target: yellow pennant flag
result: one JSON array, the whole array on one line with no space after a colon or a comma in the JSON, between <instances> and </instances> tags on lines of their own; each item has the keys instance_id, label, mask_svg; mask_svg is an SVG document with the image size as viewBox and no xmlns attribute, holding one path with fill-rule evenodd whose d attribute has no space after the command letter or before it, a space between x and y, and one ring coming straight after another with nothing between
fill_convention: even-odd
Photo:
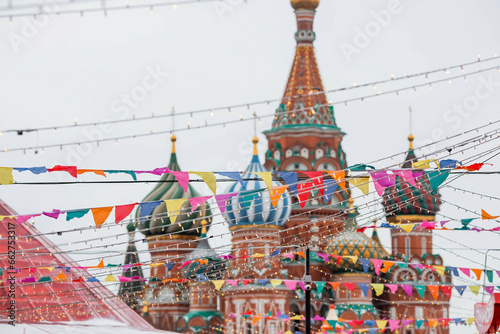
<instances>
[{"instance_id":1,"label":"yellow pennant flag","mask_svg":"<svg viewBox=\"0 0 500 334\"><path fill-rule=\"evenodd\" d=\"M109 207L91 208L95 223L96 227L100 229L102 225L106 220L110 214L113 208L113 206Z\"/></svg>"},{"instance_id":2,"label":"yellow pennant flag","mask_svg":"<svg viewBox=\"0 0 500 334\"><path fill-rule=\"evenodd\" d=\"M150 267L155 267L159 266L164 265L164 262L160 263L152 263L151 262Z\"/></svg>"},{"instance_id":3,"label":"yellow pennant flag","mask_svg":"<svg viewBox=\"0 0 500 334\"><path fill-rule=\"evenodd\" d=\"M285 191L288 186L286 185L282 186L278 186L268 190L269 192L270 197L271 201L273 207L276 207L282 195Z\"/></svg>"},{"instance_id":4,"label":"yellow pennant flag","mask_svg":"<svg viewBox=\"0 0 500 334\"><path fill-rule=\"evenodd\" d=\"M252 174L255 174L259 176L264 181L268 188L269 189L273 188L272 183L272 173L270 172L252 172Z\"/></svg>"},{"instance_id":5,"label":"yellow pennant flag","mask_svg":"<svg viewBox=\"0 0 500 334\"><path fill-rule=\"evenodd\" d=\"M467 322L469 326L473 324L475 322L475 318L473 317L469 317L468 319L467 317Z\"/></svg>"},{"instance_id":6,"label":"yellow pennant flag","mask_svg":"<svg viewBox=\"0 0 500 334\"><path fill-rule=\"evenodd\" d=\"M294 334L289 330L284 333L286 334Z\"/></svg>"},{"instance_id":7,"label":"yellow pennant flag","mask_svg":"<svg viewBox=\"0 0 500 334\"><path fill-rule=\"evenodd\" d=\"M433 267L439 275L444 276L445 270L445 266L434 265Z\"/></svg>"},{"instance_id":8,"label":"yellow pennant flag","mask_svg":"<svg viewBox=\"0 0 500 334\"><path fill-rule=\"evenodd\" d=\"M115 282L116 280L116 278L112 275L111 274L109 275L105 278L105 281L110 282Z\"/></svg>"},{"instance_id":9,"label":"yellow pennant flag","mask_svg":"<svg viewBox=\"0 0 500 334\"><path fill-rule=\"evenodd\" d=\"M368 178L356 177L348 180L348 182L362 191L364 195L368 195L369 193L369 183Z\"/></svg>"},{"instance_id":10,"label":"yellow pennant flag","mask_svg":"<svg viewBox=\"0 0 500 334\"><path fill-rule=\"evenodd\" d=\"M406 224L400 224L399 227L408 233L410 233L412 231L416 224L413 224L410 223Z\"/></svg>"},{"instance_id":11,"label":"yellow pennant flag","mask_svg":"<svg viewBox=\"0 0 500 334\"><path fill-rule=\"evenodd\" d=\"M358 259L358 256L354 255L356 256L344 256L342 257L350 260L353 262L354 265L357 261Z\"/></svg>"},{"instance_id":12,"label":"yellow pennant flag","mask_svg":"<svg viewBox=\"0 0 500 334\"><path fill-rule=\"evenodd\" d=\"M469 286L469 289L476 295L478 295L479 290L481 286L477 285L478 286Z\"/></svg>"},{"instance_id":13,"label":"yellow pennant flag","mask_svg":"<svg viewBox=\"0 0 500 334\"><path fill-rule=\"evenodd\" d=\"M13 168L9 167L0 167L0 183L1 185L12 184L14 183L13 178L12 171L13 173Z\"/></svg>"},{"instance_id":14,"label":"yellow pennant flag","mask_svg":"<svg viewBox=\"0 0 500 334\"><path fill-rule=\"evenodd\" d=\"M378 327L382 330L384 330L386 326L388 321L386 320L377 320L376 323Z\"/></svg>"},{"instance_id":15,"label":"yellow pennant flag","mask_svg":"<svg viewBox=\"0 0 500 334\"><path fill-rule=\"evenodd\" d=\"M211 280L212 284L213 283L216 290L220 290L223 285L224 285L225 281L223 280Z\"/></svg>"},{"instance_id":16,"label":"yellow pennant flag","mask_svg":"<svg viewBox=\"0 0 500 334\"><path fill-rule=\"evenodd\" d=\"M376 294L376 296L380 296L383 293L384 289L384 284L378 283L371 283L371 285L374 290ZM385 329L385 324L384 327Z\"/></svg>"},{"instance_id":17,"label":"yellow pennant flag","mask_svg":"<svg viewBox=\"0 0 500 334\"><path fill-rule=\"evenodd\" d=\"M301 315L296 315L292 317L288 320L299 320L299 322L302 318Z\"/></svg>"},{"instance_id":18,"label":"yellow pennant flag","mask_svg":"<svg viewBox=\"0 0 500 334\"><path fill-rule=\"evenodd\" d=\"M214 194L215 196L216 192L216 186L217 188L216 182L216 178L213 172L194 172L190 171L189 173L191 174L195 174L202 178L204 181Z\"/></svg>"},{"instance_id":19,"label":"yellow pennant flag","mask_svg":"<svg viewBox=\"0 0 500 334\"><path fill-rule=\"evenodd\" d=\"M47 267L47 269L51 272L56 268L54 267Z\"/></svg>"},{"instance_id":20,"label":"yellow pennant flag","mask_svg":"<svg viewBox=\"0 0 500 334\"><path fill-rule=\"evenodd\" d=\"M260 253L253 253L251 257L257 258L261 258L265 256L264 254Z\"/></svg>"},{"instance_id":21,"label":"yellow pennant flag","mask_svg":"<svg viewBox=\"0 0 500 334\"><path fill-rule=\"evenodd\" d=\"M282 280L271 279L270 282L273 287L273 288L281 284L282 284Z\"/></svg>"},{"instance_id":22,"label":"yellow pennant flag","mask_svg":"<svg viewBox=\"0 0 500 334\"><path fill-rule=\"evenodd\" d=\"M428 159L424 160L418 161L412 164L413 168L418 169L422 169L431 168L430 163L435 163L438 168L439 168L439 164L436 159Z\"/></svg>"},{"instance_id":23,"label":"yellow pennant flag","mask_svg":"<svg viewBox=\"0 0 500 334\"><path fill-rule=\"evenodd\" d=\"M164 200L168 212L168 216L170 217L174 217L173 222L175 223L176 220L178 215L180 215L180 211L182 207L183 203L187 200L184 198L180 199Z\"/></svg>"}]
</instances>

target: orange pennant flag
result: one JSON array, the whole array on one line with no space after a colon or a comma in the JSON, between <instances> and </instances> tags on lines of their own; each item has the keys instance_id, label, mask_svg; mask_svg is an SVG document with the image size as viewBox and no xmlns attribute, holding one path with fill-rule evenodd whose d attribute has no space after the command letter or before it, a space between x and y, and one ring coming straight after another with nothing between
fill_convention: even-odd
<instances>
[{"instance_id":1,"label":"orange pennant flag","mask_svg":"<svg viewBox=\"0 0 500 334\"><path fill-rule=\"evenodd\" d=\"M437 327L438 321L438 319L428 319L428 323L430 328L434 328Z\"/></svg>"},{"instance_id":2,"label":"orange pennant flag","mask_svg":"<svg viewBox=\"0 0 500 334\"><path fill-rule=\"evenodd\" d=\"M482 215L482 219L485 220L492 219L496 219L500 217L500 216L493 216L486 212L485 210L481 209Z\"/></svg>"},{"instance_id":3,"label":"orange pennant flag","mask_svg":"<svg viewBox=\"0 0 500 334\"><path fill-rule=\"evenodd\" d=\"M254 316L253 319L252 324L256 324L257 322L263 318L260 314L258 316Z\"/></svg>"},{"instance_id":4,"label":"orange pennant flag","mask_svg":"<svg viewBox=\"0 0 500 334\"><path fill-rule=\"evenodd\" d=\"M86 173L92 172L96 174L96 175L100 175L106 177L107 177L103 170L87 169L77 169L77 174L80 175Z\"/></svg>"},{"instance_id":5,"label":"orange pennant flag","mask_svg":"<svg viewBox=\"0 0 500 334\"><path fill-rule=\"evenodd\" d=\"M297 254L304 258L306 258L306 256L304 252L302 251L298 252L297 253Z\"/></svg>"},{"instance_id":6,"label":"orange pennant flag","mask_svg":"<svg viewBox=\"0 0 500 334\"><path fill-rule=\"evenodd\" d=\"M101 260L97 266L95 267L98 268L104 268L103 258L102 260L101 258Z\"/></svg>"},{"instance_id":7,"label":"orange pennant flag","mask_svg":"<svg viewBox=\"0 0 500 334\"><path fill-rule=\"evenodd\" d=\"M439 286L437 285L428 285L427 287L428 289L431 293L435 300L437 300L439 293Z\"/></svg>"},{"instance_id":8,"label":"orange pennant flag","mask_svg":"<svg viewBox=\"0 0 500 334\"><path fill-rule=\"evenodd\" d=\"M113 208L113 206L109 207L91 208L91 209L94 219L96 226L100 229L102 224L104 223L110 214Z\"/></svg>"},{"instance_id":9,"label":"orange pennant flag","mask_svg":"<svg viewBox=\"0 0 500 334\"><path fill-rule=\"evenodd\" d=\"M476 279L479 280L480 280L482 273L482 269L477 269L477 268L475 269L471 268L471 271L474 272L475 276L476 274Z\"/></svg>"},{"instance_id":10,"label":"orange pennant flag","mask_svg":"<svg viewBox=\"0 0 500 334\"><path fill-rule=\"evenodd\" d=\"M278 203L282 195L288 186L286 185L281 186L275 187L269 190L269 194L271 199L272 206L275 207Z\"/></svg>"},{"instance_id":11,"label":"orange pennant flag","mask_svg":"<svg viewBox=\"0 0 500 334\"><path fill-rule=\"evenodd\" d=\"M62 272L56 276L53 281L56 282L66 282L68 281L67 278L63 272Z\"/></svg>"},{"instance_id":12,"label":"orange pennant flag","mask_svg":"<svg viewBox=\"0 0 500 334\"><path fill-rule=\"evenodd\" d=\"M337 290L337 289L340 284L340 282L327 282L332 286L333 290Z\"/></svg>"},{"instance_id":13,"label":"orange pennant flag","mask_svg":"<svg viewBox=\"0 0 500 334\"><path fill-rule=\"evenodd\" d=\"M383 267L380 271L384 273L388 273L387 272L394 264L394 262L387 261L383 261L384 269Z\"/></svg>"},{"instance_id":14,"label":"orange pennant flag","mask_svg":"<svg viewBox=\"0 0 500 334\"><path fill-rule=\"evenodd\" d=\"M345 171L328 171L324 170L324 172L326 172L333 178L334 178L337 183L342 189L347 191L345 184L346 180L345 179Z\"/></svg>"}]
</instances>

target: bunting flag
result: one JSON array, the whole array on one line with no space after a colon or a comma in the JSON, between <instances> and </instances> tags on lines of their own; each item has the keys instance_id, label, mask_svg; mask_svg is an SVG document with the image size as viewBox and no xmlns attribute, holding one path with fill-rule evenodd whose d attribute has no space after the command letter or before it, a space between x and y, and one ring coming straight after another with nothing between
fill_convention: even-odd
<instances>
[{"instance_id":1,"label":"bunting flag","mask_svg":"<svg viewBox=\"0 0 500 334\"><path fill-rule=\"evenodd\" d=\"M133 210L138 203L132 203L134 204L130 204L115 206L115 222L118 223L120 222L128 216Z\"/></svg>"},{"instance_id":2,"label":"bunting flag","mask_svg":"<svg viewBox=\"0 0 500 334\"><path fill-rule=\"evenodd\" d=\"M80 175L86 173L94 173L94 174L102 176L107 177L107 176L104 171L105 170L89 169L77 169L77 175Z\"/></svg>"},{"instance_id":3,"label":"bunting flag","mask_svg":"<svg viewBox=\"0 0 500 334\"><path fill-rule=\"evenodd\" d=\"M391 331L393 332L397 329L400 322L400 320L390 319L389 321L388 319L389 326Z\"/></svg>"},{"instance_id":4,"label":"bunting flag","mask_svg":"<svg viewBox=\"0 0 500 334\"><path fill-rule=\"evenodd\" d=\"M24 223L30 219L31 218L36 217L42 215L40 214L33 214L31 215L25 215L17 216L17 223L20 224ZM88 213L88 210L87 211Z\"/></svg>"},{"instance_id":5,"label":"bunting flag","mask_svg":"<svg viewBox=\"0 0 500 334\"><path fill-rule=\"evenodd\" d=\"M428 159L424 160L418 161L412 164L412 167L416 169L427 169L431 168L430 163L434 163L439 169L439 165L436 159Z\"/></svg>"},{"instance_id":6,"label":"bunting flag","mask_svg":"<svg viewBox=\"0 0 500 334\"><path fill-rule=\"evenodd\" d=\"M313 183L311 182L303 182L305 183L300 183L297 185L298 191L299 204L301 208L304 208L305 204L306 204L309 197L311 191L313 187Z\"/></svg>"},{"instance_id":7,"label":"bunting flag","mask_svg":"<svg viewBox=\"0 0 500 334\"><path fill-rule=\"evenodd\" d=\"M217 185L216 184L216 180L215 176L213 172L194 172L190 171L189 173L198 175L198 176L202 178L212 192L216 195L216 189Z\"/></svg>"},{"instance_id":8,"label":"bunting flag","mask_svg":"<svg viewBox=\"0 0 500 334\"><path fill-rule=\"evenodd\" d=\"M153 202L149 202L139 203L140 211L139 209L140 215L140 220L142 221L146 220L146 217L150 216L154 209L162 203L162 201L151 201Z\"/></svg>"},{"instance_id":9,"label":"bunting flag","mask_svg":"<svg viewBox=\"0 0 500 334\"><path fill-rule=\"evenodd\" d=\"M12 168L18 172L29 171L33 174L40 174L48 172L46 167L33 167L29 168Z\"/></svg>"},{"instance_id":10,"label":"bunting flag","mask_svg":"<svg viewBox=\"0 0 500 334\"><path fill-rule=\"evenodd\" d=\"M223 280L212 280L211 282L213 283L216 290L220 290L224 284L226 282Z\"/></svg>"},{"instance_id":11,"label":"bunting flag","mask_svg":"<svg viewBox=\"0 0 500 334\"><path fill-rule=\"evenodd\" d=\"M383 261L384 269L383 267L380 271L384 273L387 273L388 271L395 263L391 261Z\"/></svg>"},{"instance_id":12,"label":"bunting flag","mask_svg":"<svg viewBox=\"0 0 500 334\"><path fill-rule=\"evenodd\" d=\"M205 196L199 197L189 198L190 206L191 204L191 209L190 213L192 214L201 204L212 198L211 194L210 196Z\"/></svg>"},{"instance_id":13,"label":"bunting flag","mask_svg":"<svg viewBox=\"0 0 500 334\"><path fill-rule=\"evenodd\" d=\"M359 283L357 284L360 289L362 292L364 297L367 297L369 288L371 286L367 283Z\"/></svg>"},{"instance_id":14,"label":"bunting flag","mask_svg":"<svg viewBox=\"0 0 500 334\"><path fill-rule=\"evenodd\" d=\"M116 282L116 278L112 275L111 274L109 275L105 278L105 281L110 282Z\"/></svg>"},{"instance_id":15,"label":"bunting flag","mask_svg":"<svg viewBox=\"0 0 500 334\"><path fill-rule=\"evenodd\" d=\"M343 282L343 284L347 289L348 290L352 292L353 292L355 287L354 288L354 283L351 283Z\"/></svg>"},{"instance_id":16,"label":"bunting flag","mask_svg":"<svg viewBox=\"0 0 500 334\"><path fill-rule=\"evenodd\" d=\"M66 214L66 221L70 221L72 219L77 218L81 218L87 214L90 210L91 209L83 209L85 210L67 211Z\"/></svg>"},{"instance_id":17,"label":"bunting flag","mask_svg":"<svg viewBox=\"0 0 500 334\"><path fill-rule=\"evenodd\" d=\"M364 195L368 195L369 193L369 183L367 178L363 177L353 177L355 178L351 178L347 181L351 184L361 190Z\"/></svg>"},{"instance_id":18,"label":"bunting flag","mask_svg":"<svg viewBox=\"0 0 500 334\"><path fill-rule=\"evenodd\" d=\"M269 190L269 193L271 201L273 208L276 207L282 195L288 187L287 185L285 185L281 186L273 187L273 188Z\"/></svg>"},{"instance_id":19,"label":"bunting flag","mask_svg":"<svg viewBox=\"0 0 500 334\"><path fill-rule=\"evenodd\" d=\"M448 159L444 159L439 161L439 168L441 169L445 168L449 168L453 169L459 166L461 164L456 160Z\"/></svg>"},{"instance_id":20,"label":"bunting flag","mask_svg":"<svg viewBox=\"0 0 500 334\"><path fill-rule=\"evenodd\" d=\"M273 188L272 181L272 173L270 172L251 172L251 174L255 174L257 175L263 180L267 187L269 189Z\"/></svg>"},{"instance_id":21,"label":"bunting flag","mask_svg":"<svg viewBox=\"0 0 500 334\"><path fill-rule=\"evenodd\" d=\"M469 286L469 288L475 295L479 295L478 294L480 287L481 286Z\"/></svg>"},{"instance_id":22,"label":"bunting flag","mask_svg":"<svg viewBox=\"0 0 500 334\"><path fill-rule=\"evenodd\" d=\"M56 219L58 218L61 213L65 213L63 211L55 209L54 209L50 212L43 212L42 214L51 218Z\"/></svg>"},{"instance_id":23,"label":"bunting flag","mask_svg":"<svg viewBox=\"0 0 500 334\"><path fill-rule=\"evenodd\" d=\"M395 179L396 175L392 174L389 174L385 171L377 171L373 172L370 172L370 175L373 181L375 189L379 195L381 197L384 193L385 188L394 186L395 184Z\"/></svg>"},{"instance_id":24,"label":"bunting flag","mask_svg":"<svg viewBox=\"0 0 500 334\"><path fill-rule=\"evenodd\" d=\"M450 172L448 170L446 171L428 171L427 174L428 179L430 184L430 186L433 191L437 191L437 189L446 179L449 175Z\"/></svg>"},{"instance_id":25,"label":"bunting flag","mask_svg":"<svg viewBox=\"0 0 500 334\"><path fill-rule=\"evenodd\" d=\"M284 183L288 185L291 192L296 196L297 196L297 186L298 180L297 173L295 172L278 172L278 173L282 179L283 179Z\"/></svg>"},{"instance_id":26,"label":"bunting flag","mask_svg":"<svg viewBox=\"0 0 500 334\"><path fill-rule=\"evenodd\" d=\"M213 172L216 174L230 178L235 180L239 182L241 186L241 189L246 190L245 184L244 183L239 172Z\"/></svg>"},{"instance_id":27,"label":"bunting flag","mask_svg":"<svg viewBox=\"0 0 500 334\"><path fill-rule=\"evenodd\" d=\"M13 174L13 168L9 167L0 167L0 184L2 185L13 184L14 182L12 172Z\"/></svg>"},{"instance_id":28,"label":"bunting flag","mask_svg":"<svg viewBox=\"0 0 500 334\"><path fill-rule=\"evenodd\" d=\"M216 195L215 198L216 201L220 211L222 212L220 213L225 213L227 201L230 197L235 196L238 194L236 193L230 193L226 194Z\"/></svg>"},{"instance_id":29,"label":"bunting flag","mask_svg":"<svg viewBox=\"0 0 500 334\"><path fill-rule=\"evenodd\" d=\"M296 288L297 281L291 280L283 280L283 282L289 290L295 290Z\"/></svg>"},{"instance_id":30,"label":"bunting flag","mask_svg":"<svg viewBox=\"0 0 500 334\"><path fill-rule=\"evenodd\" d=\"M376 320L376 323L380 330L381 329L382 331L385 330L385 328L387 324L387 320Z\"/></svg>"},{"instance_id":31,"label":"bunting flag","mask_svg":"<svg viewBox=\"0 0 500 334\"><path fill-rule=\"evenodd\" d=\"M72 176L76 178L77 178L77 167L75 166L65 166L57 165L50 169L47 169L48 172L64 171L68 173Z\"/></svg>"},{"instance_id":32,"label":"bunting flag","mask_svg":"<svg viewBox=\"0 0 500 334\"><path fill-rule=\"evenodd\" d=\"M442 284L441 289L446 296L448 297L446 298L451 298L452 290L452 286L444 285L443 286Z\"/></svg>"},{"instance_id":33,"label":"bunting flag","mask_svg":"<svg viewBox=\"0 0 500 334\"><path fill-rule=\"evenodd\" d=\"M496 219L500 217L500 216L493 216L486 212L485 210L481 209L482 214L482 218L483 220Z\"/></svg>"},{"instance_id":34,"label":"bunting flag","mask_svg":"<svg viewBox=\"0 0 500 334\"><path fill-rule=\"evenodd\" d=\"M325 286L326 286L326 282L316 282L316 287L318 296L319 295L321 295Z\"/></svg>"},{"instance_id":35,"label":"bunting flag","mask_svg":"<svg viewBox=\"0 0 500 334\"><path fill-rule=\"evenodd\" d=\"M185 192L187 193L188 192L189 180L189 174L188 172L176 171L170 171L170 172L175 178L184 191Z\"/></svg>"},{"instance_id":36,"label":"bunting flag","mask_svg":"<svg viewBox=\"0 0 500 334\"><path fill-rule=\"evenodd\" d=\"M475 163L468 166L461 166L454 168L457 169L464 169L468 171L478 171L486 164L482 163Z\"/></svg>"},{"instance_id":37,"label":"bunting flag","mask_svg":"<svg viewBox=\"0 0 500 334\"><path fill-rule=\"evenodd\" d=\"M181 213L180 211L182 207L183 203L187 200L184 198L180 198L182 199L176 199L166 200L164 201L168 212L168 216L174 224L175 223L177 218ZM172 220L172 216L173 218L174 216L173 221Z\"/></svg>"},{"instance_id":38,"label":"bunting flag","mask_svg":"<svg viewBox=\"0 0 500 334\"><path fill-rule=\"evenodd\" d=\"M359 260L362 264L364 272L367 273L369 271L370 261L369 259L360 258Z\"/></svg>"},{"instance_id":39,"label":"bunting flag","mask_svg":"<svg viewBox=\"0 0 500 334\"><path fill-rule=\"evenodd\" d=\"M406 292L409 297L412 297L413 290L413 286L408 284L402 284L404 285L400 285L402 289Z\"/></svg>"},{"instance_id":40,"label":"bunting flag","mask_svg":"<svg viewBox=\"0 0 500 334\"><path fill-rule=\"evenodd\" d=\"M341 282L328 282L332 287L332 289L336 291L339 286Z\"/></svg>"},{"instance_id":41,"label":"bunting flag","mask_svg":"<svg viewBox=\"0 0 500 334\"><path fill-rule=\"evenodd\" d=\"M460 295L461 297L466 288L466 286L455 286L455 288Z\"/></svg>"},{"instance_id":42,"label":"bunting flag","mask_svg":"<svg viewBox=\"0 0 500 334\"><path fill-rule=\"evenodd\" d=\"M338 187L338 183L333 179L324 179L323 182L324 188L324 202L327 203L329 202L333 194L334 194Z\"/></svg>"},{"instance_id":43,"label":"bunting flag","mask_svg":"<svg viewBox=\"0 0 500 334\"><path fill-rule=\"evenodd\" d=\"M111 207L92 208L91 210L94 218L95 225L100 229L102 225L106 220L110 214L113 209L112 205Z\"/></svg>"},{"instance_id":44,"label":"bunting flag","mask_svg":"<svg viewBox=\"0 0 500 334\"><path fill-rule=\"evenodd\" d=\"M426 287L428 288L428 289L431 293L431 294L435 300L437 300L439 293L439 289L440 287L436 285L430 285Z\"/></svg>"},{"instance_id":45,"label":"bunting flag","mask_svg":"<svg viewBox=\"0 0 500 334\"><path fill-rule=\"evenodd\" d=\"M323 173L320 171L314 171L310 172L304 171L300 173L302 173L312 180L313 184L315 185L317 190L319 190L320 193L323 197L325 194L325 190L323 184Z\"/></svg>"},{"instance_id":46,"label":"bunting flag","mask_svg":"<svg viewBox=\"0 0 500 334\"><path fill-rule=\"evenodd\" d=\"M378 275L380 274L380 270L383 263L383 261L378 259L371 259L372 264L373 263L376 274Z\"/></svg>"},{"instance_id":47,"label":"bunting flag","mask_svg":"<svg viewBox=\"0 0 500 334\"><path fill-rule=\"evenodd\" d=\"M386 288L387 286L391 292L392 293L394 294L394 292L395 294L398 288L398 285L396 284L385 284Z\"/></svg>"},{"instance_id":48,"label":"bunting flag","mask_svg":"<svg viewBox=\"0 0 500 334\"><path fill-rule=\"evenodd\" d=\"M323 172L327 172L337 183L343 190L347 191L346 186L345 173L346 172L342 170L340 171L329 171L323 170Z\"/></svg>"},{"instance_id":49,"label":"bunting flag","mask_svg":"<svg viewBox=\"0 0 500 334\"><path fill-rule=\"evenodd\" d=\"M482 273L483 272L482 269L471 268L470 270L476 275L476 279L479 280L480 280Z\"/></svg>"},{"instance_id":50,"label":"bunting flag","mask_svg":"<svg viewBox=\"0 0 500 334\"><path fill-rule=\"evenodd\" d=\"M276 279L271 279L270 282L273 288L274 288L279 285L282 284L282 280Z\"/></svg>"},{"instance_id":51,"label":"bunting flag","mask_svg":"<svg viewBox=\"0 0 500 334\"><path fill-rule=\"evenodd\" d=\"M371 283L371 287L374 289L376 296L381 296L384 290L384 284L378 283Z\"/></svg>"}]
</instances>

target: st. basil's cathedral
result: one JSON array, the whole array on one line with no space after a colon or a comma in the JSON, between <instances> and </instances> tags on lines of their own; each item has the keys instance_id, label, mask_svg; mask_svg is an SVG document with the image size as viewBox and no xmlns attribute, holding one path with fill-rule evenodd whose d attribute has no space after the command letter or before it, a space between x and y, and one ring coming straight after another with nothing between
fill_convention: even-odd
<instances>
[{"instance_id":1,"label":"st. basil's cathedral","mask_svg":"<svg viewBox=\"0 0 500 334\"><path fill-rule=\"evenodd\" d=\"M270 280L301 280L304 275L304 259L298 256L291 258L272 257L258 258L252 254L270 254L277 249L291 251L307 245L311 248L311 273L313 281L364 283L409 283L428 284L433 282L450 283L449 278L431 270L397 263L377 276L371 267L366 273L361 263L341 260L337 263L327 263L315 256L316 252L367 259L402 260L406 263L433 265L443 265L441 256L432 253L432 231L418 228L409 233L399 230L391 230L391 245L382 245L375 229L370 237L358 230L355 209L347 181L345 191L337 191L326 202L315 187L305 206L301 207L293 194L286 190L275 207L271 205L270 195L265 191L254 196L240 194L228 200L224 217L232 236L232 261L223 261L207 242L207 233L212 221L212 211L206 202L191 213L189 201L185 201L182 208L186 213L178 218L184 224L171 224L165 204L155 208L150 219L142 220L140 212L136 213L138 224L128 224L130 238L125 263L139 263L134 236L137 232L146 236L152 263L170 261L184 262L196 259L208 259L203 266L193 262L183 267L152 267L150 276L156 278L146 283L137 280L121 283L119 294L125 302L157 328L184 333L269 334L304 331L300 321L285 322L267 314L305 315L304 290L292 291L283 286L272 286ZM315 172L342 170L348 166L342 144L344 134L336 122L333 108L325 95L315 56L313 22L320 0L290 0L297 19L296 51L282 100L276 111L271 129L263 131L269 144L262 163L257 150L258 139L253 137L254 151L241 183L235 182L226 193L266 188L264 181L251 179L255 172L278 172L305 171L310 177ZM394 292L387 289L378 297L370 290L364 292L356 286L354 290L325 288L319 293L312 289L311 315L331 319L360 320L448 318L449 298L441 291L436 301L428 290L423 297L416 293L410 298L400 287ZM440 204L439 194L429 189L428 181L416 188L396 176L396 185L385 190L383 204L388 222L412 222L433 221ZM162 201L200 196L190 185L186 192L170 172L162 177L170 182L160 182L142 201ZM396 332L406 334L448 334L448 327L400 327ZM249 280L248 284L222 287L218 292L210 282L199 277L207 277L211 280ZM168 168L172 171L181 171L175 148L176 138L173 134L171 156ZM403 168L410 167L416 160L410 135L410 145ZM122 274L129 277L144 276L139 267L133 267ZM249 312L263 316L259 322L239 315ZM177 283L161 282L167 278L190 278ZM313 322L313 331L321 330L322 322ZM279 182L273 180L273 186L281 186Z\"/></svg>"}]
</instances>

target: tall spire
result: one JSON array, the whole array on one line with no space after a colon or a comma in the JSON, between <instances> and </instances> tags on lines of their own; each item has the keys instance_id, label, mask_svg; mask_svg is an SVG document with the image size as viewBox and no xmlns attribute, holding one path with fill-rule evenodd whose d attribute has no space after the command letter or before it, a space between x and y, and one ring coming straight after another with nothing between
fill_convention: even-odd
<instances>
[{"instance_id":1,"label":"tall spire","mask_svg":"<svg viewBox=\"0 0 500 334\"><path fill-rule=\"evenodd\" d=\"M409 132L410 132L408 136L409 145L409 149L406 157L404 162L402 166L404 168L411 168L412 164L417 161L416 156L414 152L413 142L414 140L412 125L412 109L410 105L409 110Z\"/></svg>"},{"instance_id":2,"label":"tall spire","mask_svg":"<svg viewBox=\"0 0 500 334\"><path fill-rule=\"evenodd\" d=\"M336 124L333 111L333 107L329 105L326 97L316 61L313 44L316 36L313 30L313 23L315 11L319 4L319 0L291 0L291 4L295 11L297 22L297 30L295 37L297 44L295 56L281 104L276 113L276 116L273 122L273 128L277 128L287 126L307 125L336 128Z\"/></svg>"},{"instance_id":3,"label":"tall spire","mask_svg":"<svg viewBox=\"0 0 500 334\"><path fill-rule=\"evenodd\" d=\"M254 145L253 150L253 154L254 156L258 156L257 144L259 140L258 141L257 132L257 124L256 126L257 120L257 116L255 112L254 111L253 117L254 115L254 136L252 139L252 141Z\"/></svg>"}]
</instances>

